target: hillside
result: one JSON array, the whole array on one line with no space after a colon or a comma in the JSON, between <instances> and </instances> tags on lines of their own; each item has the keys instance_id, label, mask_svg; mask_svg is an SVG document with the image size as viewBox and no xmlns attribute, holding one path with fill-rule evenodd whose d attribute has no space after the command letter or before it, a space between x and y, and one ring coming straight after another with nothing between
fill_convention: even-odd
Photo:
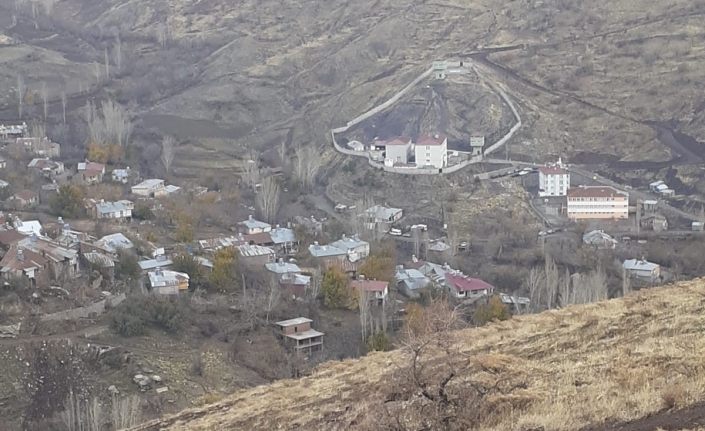
<instances>
[{"instance_id":1,"label":"hillside","mask_svg":"<svg viewBox=\"0 0 705 431\"><path fill-rule=\"evenodd\" d=\"M477 429L522 430L610 429L635 430L697 428L705 417L705 408L701 405L705 395L705 371L702 360L705 349L702 333L705 323L705 280L696 280L634 294L622 299L520 317L476 329L463 330L453 334L451 359L440 353L426 359L425 363L442 374L444 364L452 364L458 376L447 387L450 400L476 387L500 387L502 391L489 391L487 396L471 407L480 413ZM370 355L359 360L325 364L314 375L298 380L288 380L239 392L213 405L184 411L178 415L147 423L134 430L297 429L343 430L400 429L391 415L401 407L417 408L423 404L418 393L405 398L400 388L409 359L402 350ZM464 429L451 423L448 428Z\"/></svg>"},{"instance_id":2,"label":"hillside","mask_svg":"<svg viewBox=\"0 0 705 431\"><path fill-rule=\"evenodd\" d=\"M343 123L391 95L435 59L477 57L487 75L506 87L519 104L527 124L510 151L532 157L561 154L591 160L661 161L670 159L681 147L659 137L650 120L700 139L705 135L702 93L703 34L699 24L705 11L704 5L685 0L595 1L588 6L577 0L522 1L450 0L443 1L335 0L322 4L310 1L170 1L63 0L48 17L32 18L28 1L0 6L0 41L10 38L12 45L0 45L0 50L11 62L0 63L0 81L7 90L0 95L0 118L9 120L17 115L15 81L19 73L33 96L26 109L36 117L41 111L39 92L46 81L52 101L58 101L60 90L69 93L69 110L78 115L87 98L111 94L132 108L139 126L136 144L148 149L151 133L170 133L184 140L174 166L181 175L198 175L201 167L235 169L238 158L251 148L268 149L281 142L311 144L329 149L326 129ZM491 123L494 113L488 113L483 102L470 109L450 98L448 109L479 125ZM99 69L108 54L112 72L107 80ZM695 160L703 149L692 140L688 159ZM515 47L506 51L482 54L486 47ZM60 108L56 102L49 111L56 121ZM115 54L119 39L123 54L119 65ZM452 124L447 128L466 131L464 124ZM141 152L146 160L154 149Z\"/></svg>"}]
</instances>

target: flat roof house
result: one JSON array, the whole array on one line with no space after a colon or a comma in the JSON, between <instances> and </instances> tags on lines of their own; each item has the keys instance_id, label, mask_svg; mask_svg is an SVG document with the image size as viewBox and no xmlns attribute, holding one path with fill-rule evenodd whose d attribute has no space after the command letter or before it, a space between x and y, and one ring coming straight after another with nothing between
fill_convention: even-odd
<instances>
[{"instance_id":1,"label":"flat roof house","mask_svg":"<svg viewBox=\"0 0 705 431\"><path fill-rule=\"evenodd\" d=\"M237 247L237 249L241 257L243 263L253 266L263 266L269 262L274 262L276 258L276 254L272 248L264 246L245 244Z\"/></svg>"},{"instance_id":2,"label":"flat roof house","mask_svg":"<svg viewBox=\"0 0 705 431\"><path fill-rule=\"evenodd\" d=\"M116 202L104 202L104 201L96 203L94 210L94 215L96 219L112 219L122 221L128 220L132 218L132 211L134 208L133 202L128 200L121 200Z\"/></svg>"},{"instance_id":3,"label":"flat roof house","mask_svg":"<svg viewBox=\"0 0 705 431\"><path fill-rule=\"evenodd\" d=\"M582 186L569 189L567 193L567 212L568 218L572 220L605 219L610 219L615 220L628 218L628 194L608 186Z\"/></svg>"},{"instance_id":4,"label":"flat roof house","mask_svg":"<svg viewBox=\"0 0 705 431\"><path fill-rule=\"evenodd\" d=\"M158 270L149 272L148 275L151 289L154 293L168 295L175 295L188 290L189 286L189 275L185 273L167 270L158 269Z\"/></svg>"},{"instance_id":5,"label":"flat roof house","mask_svg":"<svg viewBox=\"0 0 705 431\"><path fill-rule=\"evenodd\" d=\"M167 192L164 180L160 179L147 179L136 185L131 187L132 193L136 195L148 197L156 197L165 196Z\"/></svg>"},{"instance_id":6,"label":"flat roof house","mask_svg":"<svg viewBox=\"0 0 705 431\"><path fill-rule=\"evenodd\" d=\"M322 338L325 334L316 330L311 328L312 320L304 317L299 317L292 319L276 322L275 324L280 330L279 336L289 341L290 344L297 353L309 353L322 350L323 343Z\"/></svg>"}]
</instances>

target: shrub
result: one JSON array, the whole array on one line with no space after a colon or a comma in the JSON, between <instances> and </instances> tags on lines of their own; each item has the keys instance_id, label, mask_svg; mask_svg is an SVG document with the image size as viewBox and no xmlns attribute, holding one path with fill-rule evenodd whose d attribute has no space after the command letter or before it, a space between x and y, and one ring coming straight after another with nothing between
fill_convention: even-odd
<instances>
[{"instance_id":1,"label":"shrub","mask_svg":"<svg viewBox=\"0 0 705 431\"><path fill-rule=\"evenodd\" d=\"M494 296L489 299L488 304L483 304L478 306L473 315L473 322L477 325L483 325L489 322L497 320L501 321L511 319L511 315L508 309L498 296Z\"/></svg>"},{"instance_id":2,"label":"shrub","mask_svg":"<svg viewBox=\"0 0 705 431\"><path fill-rule=\"evenodd\" d=\"M118 334L127 337L141 335L145 333L148 325L154 326L167 332L174 333L180 329L185 315L183 305L173 298L154 296L132 296L111 311L110 320L111 329Z\"/></svg>"}]
</instances>

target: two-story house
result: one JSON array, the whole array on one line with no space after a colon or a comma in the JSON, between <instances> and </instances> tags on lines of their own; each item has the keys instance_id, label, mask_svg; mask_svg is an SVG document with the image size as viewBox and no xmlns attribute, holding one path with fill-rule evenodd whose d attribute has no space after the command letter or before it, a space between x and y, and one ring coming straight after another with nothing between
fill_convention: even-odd
<instances>
[{"instance_id":1,"label":"two-story house","mask_svg":"<svg viewBox=\"0 0 705 431\"><path fill-rule=\"evenodd\" d=\"M165 181L161 179L146 179L140 183L131 187L131 192L136 195L148 197L159 197L164 196L168 194L165 184Z\"/></svg>"},{"instance_id":2,"label":"two-story house","mask_svg":"<svg viewBox=\"0 0 705 431\"><path fill-rule=\"evenodd\" d=\"M109 219L121 221L129 221L132 217L132 211L134 208L134 202L127 200L121 200L116 202L109 202L103 201L95 203L94 212L94 217L97 219Z\"/></svg>"},{"instance_id":3,"label":"two-story house","mask_svg":"<svg viewBox=\"0 0 705 431\"><path fill-rule=\"evenodd\" d=\"M288 341L296 353L309 354L313 352L322 350L323 342L322 338L325 334L316 330L311 328L312 320L304 317L297 318L281 321L275 323L279 330L279 336Z\"/></svg>"},{"instance_id":4,"label":"two-story house","mask_svg":"<svg viewBox=\"0 0 705 431\"><path fill-rule=\"evenodd\" d=\"M448 288L451 295L456 298L460 299L487 296L492 295L495 287L482 280L466 276L460 273L445 272L445 283Z\"/></svg>"},{"instance_id":5,"label":"two-story house","mask_svg":"<svg viewBox=\"0 0 705 431\"><path fill-rule=\"evenodd\" d=\"M387 301L389 292L388 287L389 283L385 281L369 280L361 278L351 281L350 287L359 294L360 291L365 292L368 301L374 301L381 305Z\"/></svg>"}]
</instances>

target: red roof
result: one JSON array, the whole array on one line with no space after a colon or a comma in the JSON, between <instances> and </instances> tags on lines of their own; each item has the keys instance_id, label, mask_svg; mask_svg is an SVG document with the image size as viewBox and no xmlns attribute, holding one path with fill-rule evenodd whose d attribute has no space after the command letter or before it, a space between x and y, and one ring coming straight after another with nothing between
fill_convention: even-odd
<instances>
[{"instance_id":1,"label":"red roof","mask_svg":"<svg viewBox=\"0 0 705 431\"><path fill-rule=\"evenodd\" d=\"M583 186L569 189L567 193L568 198L608 198L619 197L626 198L627 194L609 186Z\"/></svg>"},{"instance_id":2,"label":"red roof","mask_svg":"<svg viewBox=\"0 0 705 431\"><path fill-rule=\"evenodd\" d=\"M409 145L411 142L411 138L405 137L396 137L394 138L390 138L389 140L380 142L380 145L390 146L395 145Z\"/></svg>"},{"instance_id":3,"label":"red roof","mask_svg":"<svg viewBox=\"0 0 705 431\"><path fill-rule=\"evenodd\" d=\"M446 273L446 282L458 292L465 292L469 291L472 292L476 291L485 290L491 291L494 290L494 287L488 283L482 280L461 275L455 275Z\"/></svg>"},{"instance_id":4,"label":"red roof","mask_svg":"<svg viewBox=\"0 0 705 431\"><path fill-rule=\"evenodd\" d=\"M553 175L566 174L566 170L562 168L553 166L543 166L539 168L540 172L547 175Z\"/></svg>"},{"instance_id":5,"label":"red roof","mask_svg":"<svg viewBox=\"0 0 705 431\"><path fill-rule=\"evenodd\" d=\"M7 246L11 245L21 240L26 238L26 236L20 233L15 230L5 230L0 232L0 245Z\"/></svg>"},{"instance_id":6,"label":"red roof","mask_svg":"<svg viewBox=\"0 0 705 431\"><path fill-rule=\"evenodd\" d=\"M447 141L447 137L444 135L435 135L431 136L427 135L421 135L417 141L417 145L422 146L438 146L443 145L443 143Z\"/></svg>"},{"instance_id":7,"label":"red roof","mask_svg":"<svg viewBox=\"0 0 705 431\"><path fill-rule=\"evenodd\" d=\"M355 289L361 289L365 291L372 292L382 292L388 288L388 282L372 280L353 280L350 285Z\"/></svg>"}]
</instances>

